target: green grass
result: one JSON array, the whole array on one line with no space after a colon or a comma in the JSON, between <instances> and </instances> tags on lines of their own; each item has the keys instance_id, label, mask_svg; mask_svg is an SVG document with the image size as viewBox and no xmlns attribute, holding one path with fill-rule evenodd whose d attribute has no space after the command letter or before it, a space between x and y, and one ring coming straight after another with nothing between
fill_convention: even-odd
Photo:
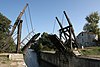
<instances>
[{"instance_id":1,"label":"green grass","mask_svg":"<svg viewBox=\"0 0 100 67\"><path fill-rule=\"evenodd\" d=\"M81 51L83 55L100 55L100 47L89 47L87 48L86 48L82 50Z\"/></svg>"}]
</instances>

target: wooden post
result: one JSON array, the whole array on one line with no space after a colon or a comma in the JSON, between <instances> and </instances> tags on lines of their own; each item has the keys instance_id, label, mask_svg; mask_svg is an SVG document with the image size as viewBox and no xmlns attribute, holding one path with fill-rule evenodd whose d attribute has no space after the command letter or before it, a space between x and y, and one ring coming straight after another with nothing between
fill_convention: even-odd
<instances>
[{"instance_id":1,"label":"wooden post","mask_svg":"<svg viewBox=\"0 0 100 67\"><path fill-rule=\"evenodd\" d=\"M72 40L72 36L71 27L69 27L69 36L70 34L69 38L70 46L71 50L73 50Z\"/></svg>"},{"instance_id":2,"label":"wooden post","mask_svg":"<svg viewBox=\"0 0 100 67\"><path fill-rule=\"evenodd\" d=\"M22 50L20 50L21 39L21 35L22 23L24 21L20 20L20 22L18 26L17 37L17 42L16 53L18 53Z\"/></svg>"},{"instance_id":3,"label":"wooden post","mask_svg":"<svg viewBox=\"0 0 100 67\"><path fill-rule=\"evenodd\" d=\"M75 33L74 35L74 30L72 24L69 19L65 11L63 12L68 22L69 26L71 26L71 32L73 36L75 42L76 44L74 45L78 48L79 45L78 44L76 40Z\"/></svg>"},{"instance_id":4,"label":"wooden post","mask_svg":"<svg viewBox=\"0 0 100 67\"><path fill-rule=\"evenodd\" d=\"M56 19L58 23L61 28L62 30L63 28L63 27L61 23L57 17L56 18ZM60 33L61 33L60 36L61 36L63 32L64 34L64 36L67 41L66 33L65 33L63 29Z\"/></svg>"}]
</instances>

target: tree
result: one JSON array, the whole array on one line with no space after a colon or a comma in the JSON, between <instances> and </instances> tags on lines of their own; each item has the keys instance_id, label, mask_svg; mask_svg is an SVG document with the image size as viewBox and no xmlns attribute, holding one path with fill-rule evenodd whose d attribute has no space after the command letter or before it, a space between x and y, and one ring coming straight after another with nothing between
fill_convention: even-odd
<instances>
[{"instance_id":1,"label":"tree","mask_svg":"<svg viewBox=\"0 0 100 67\"><path fill-rule=\"evenodd\" d=\"M33 45L30 47L36 51L47 50L47 51L54 50L54 46L52 42L50 41L48 37L50 35L47 33L45 31L37 41L38 42Z\"/></svg>"},{"instance_id":2,"label":"tree","mask_svg":"<svg viewBox=\"0 0 100 67\"><path fill-rule=\"evenodd\" d=\"M99 12L95 12L91 13L89 16L85 16L87 17L85 18L87 22L84 26L83 29L85 32L93 32L95 34L99 34L100 30L99 26L98 25L100 18L99 14L97 13Z\"/></svg>"},{"instance_id":3,"label":"tree","mask_svg":"<svg viewBox=\"0 0 100 67\"><path fill-rule=\"evenodd\" d=\"M2 14L0 12L0 47L1 49L6 42L6 40L9 35L10 30L8 29L10 29L10 25L11 21ZM9 45L10 45L9 49L7 51L13 50L15 46L14 47L14 42L12 38L9 40Z\"/></svg>"}]
</instances>

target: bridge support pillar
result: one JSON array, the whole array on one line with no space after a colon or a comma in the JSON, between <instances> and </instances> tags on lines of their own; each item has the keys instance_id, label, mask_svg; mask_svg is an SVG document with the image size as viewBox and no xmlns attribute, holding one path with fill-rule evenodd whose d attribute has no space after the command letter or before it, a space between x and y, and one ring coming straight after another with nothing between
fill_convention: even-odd
<instances>
[{"instance_id":1,"label":"bridge support pillar","mask_svg":"<svg viewBox=\"0 0 100 67\"><path fill-rule=\"evenodd\" d=\"M16 49L16 53L19 53L21 51L20 48L21 40L21 36L22 24L23 21L21 19L20 22L18 26L17 37L17 44Z\"/></svg>"}]
</instances>

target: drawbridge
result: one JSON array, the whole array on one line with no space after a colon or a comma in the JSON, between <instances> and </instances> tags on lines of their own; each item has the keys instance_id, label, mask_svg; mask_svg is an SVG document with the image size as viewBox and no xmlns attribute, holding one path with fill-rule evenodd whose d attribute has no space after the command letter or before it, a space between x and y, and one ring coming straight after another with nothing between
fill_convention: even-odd
<instances>
[{"instance_id":1,"label":"drawbridge","mask_svg":"<svg viewBox=\"0 0 100 67\"><path fill-rule=\"evenodd\" d=\"M65 11L63 12L67 20L69 25L65 27L63 27L61 23L57 17L56 18L57 21L61 29L59 29L59 38L56 34L52 35L49 35L49 38L54 45L65 57L66 58L68 58L70 56L74 56L81 55L78 50L78 45L75 35L73 27ZM76 51L76 49L77 49L77 50Z\"/></svg>"}]
</instances>

